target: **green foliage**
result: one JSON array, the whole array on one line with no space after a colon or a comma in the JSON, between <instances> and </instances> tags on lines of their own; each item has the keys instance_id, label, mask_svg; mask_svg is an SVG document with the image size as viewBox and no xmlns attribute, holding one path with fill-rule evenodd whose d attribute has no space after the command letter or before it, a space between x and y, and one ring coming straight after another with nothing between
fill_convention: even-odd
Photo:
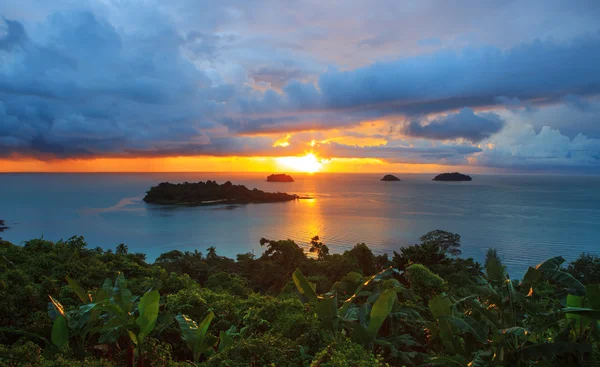
<instances>
[{"instance_id":1,"label":"green foliage","mask_svg":"<svg viewBox=\"0 0 600 367\"><path fill-rule=\"evenodd\" d=\"M374 367L378 366L382 367L388 365L381 361L371 352L366 350L360 345L346 338L340 338L319 352L311 363L310 367L344 367L348 366L363 367Z\"/></svg>"},{"instance_id":2,"label":"green foliage","mask_svg":"<svg viewBox=\"0 0 600 367\"><path fill-rule=\"evenodd\" d=\"M564 259L558 256L531 268L520 283L510 279L495 250L488 253L485 269L471 259L454 257L461 238L447 232L435 231L423 237L422 244L401 248L390 263L385 255L376 256L363 243L342 254L319 253L318 259L308 258L293 241L262 241L267 250L258 258L251 254L239 254L236 261L219 255L213 247L207 253L172 251L158 257L154 264L147 263L143 254L131 254L124 244L115 251L89 248L81 236L55 242L35 238L19 247L0 240L0 365L63 366L133 366L135 359L139 365L181 366L196 363L208 366L410 366L440 364L469 366L600 365L600 285L594 279L594 256L582 257L564 269ZM316 237L314 247L321 247Z\"/></svg>"},{"instance_id":3,"label":"green foliage","mask_svg":"<svg viewBox=\"0 0 600 367\"><path fill-rule=\"evenodd\" d=\"M411 289L417 294L424 298L429 298L446 290L446 286L445 281L426 267L420 264L413 264L406 269L407 274Z\"/></svg>"},{"instance_id":4,"label":"green foliage","mask_svg":"<svg viewBox=\"0 0 600 367\"><path fill-rule=\"evenodd\" d=\"M569 264L566 271L578 280L585 285L589 284L593 284L600 283L600 257L596 255L583 253L577 259Z\"/></svg>"},{"instance_id":5,"label":"green foliage","mask_svg":"<svg viewBox=\"0 0 600 367\"><path fill-rule=\"evenodd\" d=\"M211 312L198 324L185 315L180 314L175 317L181 330L181 336L190 350L192 351L194 364L198 362L202 354L209 356L212 354L213 348L218 341L218 339L212 335L208 333L208 329L214 317L214 313Z\"/></svg>"},{"instance_id":6,"label":"green foliage","mask_svg":"<svg viewBox=\"0 0 600 367\"><path fill-rule=\"evenodd\" d=\"M351 250L344 253L354 258L357 262L360 268L363 275L372 275L377 272L376 261L375 257L372 252L363 242L354 246Z\"/></svg>"},{"instance_id":7,"label":"green foliage","mask_svg":"<svg viewBox=\"0 0 600 367\"><path fill-rule=\"evenodd\" d=\"M247 286L247 282L237 274L232 274L224 272L217 272L217 273L210 275L206 281L205 286L213 290L221 292L228 292L234 295L241 296L246 296L249 294L249 290Z\"/></svg>"},{"instance_id":8,"label":"green foliage","mask_svg":"<svg viewBox=\"0 0 600 367\"><path fill-rule=\"evenodd\" d=\"M312 237L310 242L311 246L309 250L309 252L318 254L317 255L319 260L320 259L321 260L325 258L325 256L329 255L329 248L321 242L319 242L319 236L315 236L313 237Z\"/></svg>"},{"instance_id":9,"label":"green foliage","mask_svg":"<svg viewBox=\"0 0 600 367\"><path fill-rule=\"evenodd\" d=\"M460 246L461 246L460 240L461 240L460 235L445 231L441 230L434 230L420 237L421 244L427 246L438 246L443 253L447 253L453 256L457 256L461 254Z\"/></svg>"},{"instance_id":10,"label":"green foliage","mask_svg":"<svg viewBox=\"0 0 600 367\"><path fill-rule=\"evenodd\" d=\"M506 274L506 269L497 253L497 251L494 247L487 250L484 266L487 278L492 282L499 284L503 282L505 278Z\"/></svg>"}]
</instances>

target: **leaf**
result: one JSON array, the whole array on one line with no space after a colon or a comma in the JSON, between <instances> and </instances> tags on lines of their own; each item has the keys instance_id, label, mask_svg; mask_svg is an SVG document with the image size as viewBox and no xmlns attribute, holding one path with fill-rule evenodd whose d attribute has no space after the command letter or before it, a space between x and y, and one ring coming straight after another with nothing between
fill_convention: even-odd
<instances>
[{"instance_id":1,"label":"leaf","mask_svg":"<svg viewBox=\"0 0 600 367\"><path fill-rule=\"evenodd\" d=\"M552 281L564 286L569 289L570 293L579 296L586 296L586 287L570 274L562 271L556 270L548 270L543 273L545 278Z\"/></svg>"},{"instance_id":2,"label":"leaf","mask_svg":"<svg viewBox=\"0 0 600 367\"><path fill-rule=\"evenodd\" d=\"M146 336L153 330L158 316L160 296L158 291L154 290L145 293L138 304L139 316L136 321L136 323L141 328L138 335L139 343L143 343Z\"/></svg>"},{"instance_id":3,"label":"leaf","mask_svg":"<svg viewBox=\"0 0 600 367\"><path fill-rule=\"evenodd\" d=\"M574 320L574 326L577 333L580 334L585 327L586 327L590 320L589 318L576 313L566 313L565 317L568 319ZM580 296L568 295L566 300L566 304L567 308L583 308L583 301L584 297Z\"/></svg>"},{"instance_id":4,"label":"leaf","mask_svg":"<svg viewBox=\"0 0 600 367\"><path fill-rule=\"evenodd\" d=\"M123 311L127 313L131 311L134 302L134 298L131 291L127 287L127 282L125 278L122 273L119 273L115 282L112 292L113 299L114 299L116 304L118 304Z\"/></svg>"},{"instance_id":5,"label":"leaf","mask_svg":"<svg viewBox=\"0 0 600 367\"><path fill-rule=\"evenodd\" d=\"M207 348L211 347L217 342L216 337L210 335L206 335L209 327L211 323L214 318L214 312L210 312L203 320L198 327L195 334L194 349L194 354L195 358L194 362L198 362L200 355L205 352Z\"/></svg>"},{"instance_id":6,"label":"leaf","mask_svg":"<svg viewBox=\"0 0 600 367\"><path fill-rule=\"evenodd\" d=\"M557 270L561 264L565 262L566 261L562 256L558 256L547 260L541 263L536 266L536 269L541 271L544 272L548 270Z\"/></svg>"},{"instance_id":7,"label":"leaf","mask_svg":"<svg viewBox=\"0 0 600 367\"><path fill-rule=\"evenodd\" d=\"M138 344L138 339L133 331L129 330L128 329L128 333L130 338L134 344L135 345L137 346Z\"/></svg>"},{"instance_id":8,"label":"leaf","mask_svg":"<svg viewBox=\"0 0 600 367\"><path fill-rule=\"evenodd\" d=\"M352 340L357 343L366 346L373 342L366 327L361 324L353 324Z\"/></svg>"},{"instance_id":9,"label":"leaf","mask_svg":"<svg viewBox=\"0 0 600 367\"><path fill-rule=\"evenodd\" d=\"M337 303L337 299L336 295L331 297L319 297L316 306L316 312L319 319L323 328L335 333L337 329L338 316Z\"/></svg>"},{"instance_id":10,"label":"leaf","mask_svg":"<svg viewBox=\"0 0 600 367\"><path fill-rule=\"evenodd\" d=\"M372 307L370 315L370 319L368 329L368 333L372 341L376 338L377 334L383 323L392 310L394 304L397 299L396 291L392 289L388 289L382 293Z\"/></svg>"},{"instance_id":11,"label":"leaf","mask_svg":"<svg viewBox=\"0 0 600 367\"><path fill-rule=\"evenodd\" d=\"M466 333L473 335L475 339L479 342L483 344L487 344L487 340L484 337L480 336L478 332L469 324L465 320L452 316L441 316L437 319L441 320L445 320L451 323L458 328L461 332Z\"/></svg>"},{"instance_id":12,"label":"leaf","mask_svg":"<svg viewBox=\"0 0 600 367\"><path fill-rule=\"evenodd\" d=\"M523 283L527 283L528 284L534 283L538 281L541 275L541 271L537 269L532 267L529 267L529 268L522 280Z\"/></svg>"},{"instance_id":13,"label":"leaf","mask_svg":"<svg viewBox=\"0 0 600 367\"><path fill-rule=\"evenodd\" d=\"M300 271L299 269L296 269L292 276L294 282L300 294L307 298L310 302L317 302L317 295L312 287Z\"/></svg>"},{"instance_id":14,"label":"leaf","mask_svg":"<svg viewBox=\"0 0 600 367\"><path fill-rule=\"evenodd\" d=\"M104 282L101 288L98 289L93 299L94 302L100 302L109 299L112 295L112 283L111 281L108 277Z\"/></svg>"},{"instance_id":15,"label":"leaf","mask_svg":"<svg viewBox=\"0 0 600 367\"><path fill-rule=\"evenodd\" d=\"M530 333L527 329L520 327L512 327L510 328L502 329L498 331L501 336L504 337L510 335L520 337L526 336L530 335Z\"/></svg>"},{"instance_id":16,"label":"leaf","mask_svg":"<svg viewBox=\"0 0 600 367\"><path fill-rule=\"evenodd\" d=\"M482 367L487 366L487 364L486 360L490 358L492 353L488 352L477 352L474 357L472 361L467 365L470 367Z\"/></svg>"},{"instance_id":17,"label":"leaf","mask_svg":"<svg viewBox=\"0 0 600 367\"><path fill-rule=\"evenodd\" d=\"M469 361L464 357L460 355L457 355L453 356L444 356L433 358L432 360L435 364L456 366L469 367Z\"/></svg>"},{"instance_id":18,"label":"leaf","mask_svg":"<svg viewBox=\"0 0 600 367\"><path fill-rule=\"evenodd\" d=\"M590 284L585 286L586 289L587 299L591 308L597 309L600 310L600 284Z\"/></svg>"},{"instance_id":19,"label":"leaf","mask_svg":"<svg viewBox=\"0 0 600 367\"><path fill-rule=\"evenodd\" d=\"M181 337L186 343L189 349L193 352L195 348L195 343L197 326L195 322L186 315L180 314L175 317L175 318L178 323L181 330Z\"/></svg>"},{"instance_id":20,"label":"leaf","mask_svg":"<svg viewBox=\"0 0 600 367\"><path fill-rule=\"evenodd\" d=\"M235 332L235 327L233 326L227 331L221 331L219 335L219 340L218 351L221 352L226 349L234 343L233 335Z\"/></svg>"},{"instance_id":21,"label":"leaf","mask_svg":"<svg viewBox=\"0 0 600 367\"><path fill-rule=\"evenodd\" d=\"M473 310L477 312L491 323L492 323L495 328L501 328L501 324L499 318L498 320L498 316L483 306L479 301L475 299L470 299L472 300L468 300L468 302Z\"/></svg>"},{"instance_id":22,"label":"leaf","mask_svg":"<svg viewBox=\"0 0 600 367\"><path fill-rule=\"evenodd\" d=\"M520 349L521 358L533 359L544 358L548 358L552 356L574 353L590 353L592 350L592 346L588 344L578 343L537 343L530 346Z\"/></svg>"},{"instance_id":23,"label":"leaf","mask_svg":"<svg viewBox=\"0 0 600 367\"><path fill-rule=\"evenodd\" d=\"M456 353L460 348L454 337L458 333L458 328L449 320L444 320L443 317L449 317L453 316L452 311L452 303L446 294L442 294L435 297L429 301L429 307L433 315L438 321L438 325L439 331L437 332L445 348L451 353Z\"/></svg>"},{"instance_id":24,"label":"leaf","mask_svg":"<svg viewBox=\"0 0 600 367\"><path fill-rule=\"evenodd\" d=\"M56 317L52 326L51 336L51 340L53 344L59 348L61 348L67 344L69 339L69 332L68 328L67 321L62 315Z\"/></svg>"},{"instance_id":25,"label":"leaf","mask_svg":"<svg viewBox=\"0 0 600 367\"><path fill-rule=\"evenodd\" d=\"M83 303L86 304L91 302L92 301L90 295L74 280L69 276L66 276L66 281L68 282L69 286Z\"/></svg>"},{"instance_id":26,"label":"leaf","mask_svg":"<svg viewBox=\"0 0 600 367\"><path fill-rule=\"evenodd\" d=\"M562 312L569 313L583 315L587 317L595 318L596 319L600 319L600 310L593 309L587 308L572 307L562 308Z\"/></svg>"},{"instance_id":27,"label":"leaf","mask_svg":"<svg viewBox=\"0 0 600 367\"><path fill-rule=\"evenodd\" d=\"M53 298L53 297L49 295L49 298L56 312L66 319L68 318L68 317L65 312L64 306L57 300Z\"/></svg>"}]
</instances>

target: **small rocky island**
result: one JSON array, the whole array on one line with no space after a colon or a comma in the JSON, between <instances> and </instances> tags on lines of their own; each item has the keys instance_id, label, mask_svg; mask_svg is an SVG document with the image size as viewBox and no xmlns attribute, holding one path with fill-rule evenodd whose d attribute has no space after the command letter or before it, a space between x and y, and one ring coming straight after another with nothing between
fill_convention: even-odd
<instances>
[{"instance_id":1,"label":"small rocky island","mask_svg":"<svg viewBox=\"0 0 600 367\"><path fill-rule=\"evenodd\" d=\"M437 175L433 180L434 181L472 181L472 179L470 176L456 172L452 172L454 173L445 173Z\"/></svg>"},{"instance_id":2,"label":"small rocky island","mask_svg":"<svg viewBox=\"0 0 600 367\"><path fill-rule=\"evenodd\" d=\"M402 181L399 178L393 175L389 174L387 174L380 180L383 181Z\"/></svg>"},{"instance_id":3,"label":"small rocky island","mask_svg":"<svg viewBox=\"0 0 600 367\"><path fill-rule=\"evenodd\" d=\"M269 182L294 182L294 180L290 175L284 174L272 174L268 176L266 181Z\"/></svg>"},{"instance_id":4,"label":"small rocky island","mask_svg":"<svg viewBox=\"0 0 600 367\"><path fill-rule=\"evenodd\" d=\"M297 195L276 192L276 193L266 192L255 188L251 190L243 185L235 185L228 181L223 184L219 184L215 181L208 181L204 182L190 183L188 182L176 184L164 182L150 188L143 200L147 203L161 204L166 205L188 205L193 206L206 205L229 204L268 203L290 201L298 199Z\"/></svg>"}]
</instances>

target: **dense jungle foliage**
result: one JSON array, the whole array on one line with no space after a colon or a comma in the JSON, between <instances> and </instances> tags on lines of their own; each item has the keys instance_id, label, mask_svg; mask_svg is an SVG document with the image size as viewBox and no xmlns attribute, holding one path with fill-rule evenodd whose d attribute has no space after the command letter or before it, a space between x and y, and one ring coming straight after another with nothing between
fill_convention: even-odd
<instances>
[{"instance_id":1,"label":"dense jungle foliage","mask_svg":"<svg viewBox=\"0 0 600 367\"><path fill-rule=\"evenodd\" d=\"M126 245L118 245L115 251L89 247L81 236L55 242L35 238L19 246L0 240L0 364L8 366L405 366L427 365L468 366L600 366L600 258L586 254L568 265L558 256L530 268L521 281L511 280L495 250L490 249L482 266L471 259L460 259L460 235L435 230L423 236L419 244L399 248L392 257L376 255L363 243L342 254L329 254L329 249L316 237L311 240L310 256L292 241L260 240L265 251L259 258L249 253L238 255L235 260L219 256L213 246L206 253L171 251L161 255L150 265L143 254L129 252Z\"/></svg>"}]
</instances>

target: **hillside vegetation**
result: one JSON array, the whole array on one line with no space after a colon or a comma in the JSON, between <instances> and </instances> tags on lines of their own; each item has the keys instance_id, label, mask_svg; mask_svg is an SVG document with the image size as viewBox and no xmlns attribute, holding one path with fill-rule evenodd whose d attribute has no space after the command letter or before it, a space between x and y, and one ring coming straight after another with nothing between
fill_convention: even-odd
<instances>
[{"instance_id":1,"label":"hillside vegetation","mask_svg":"<svg viewBox=\"0 0 600 367\"><path fill-rule=\"evenodd\" d=\"M435 230L423 236L419 244L399 248L392 257L376 255L363 243L342 254L331 254L318 237L312 238L310 250L317 256L306 257L304 250L292 241L260 240L265 250L261 257L241 253L235 260L219 256L213 246L204 253L172 251L160 255L151 265L142 253L130 253L123 243L113 251L89 247L81 236L55 242L35 238L19 246L0 240L0 366L407 366L543 366L600 365L599 345L600 329L600 260L594 255L584 255L566 267L563 258L557 256L530 268L522 280L511 280L495 250L489 250L484 265L460 257L460 235Z\"/></svg>"}]
</instances>

